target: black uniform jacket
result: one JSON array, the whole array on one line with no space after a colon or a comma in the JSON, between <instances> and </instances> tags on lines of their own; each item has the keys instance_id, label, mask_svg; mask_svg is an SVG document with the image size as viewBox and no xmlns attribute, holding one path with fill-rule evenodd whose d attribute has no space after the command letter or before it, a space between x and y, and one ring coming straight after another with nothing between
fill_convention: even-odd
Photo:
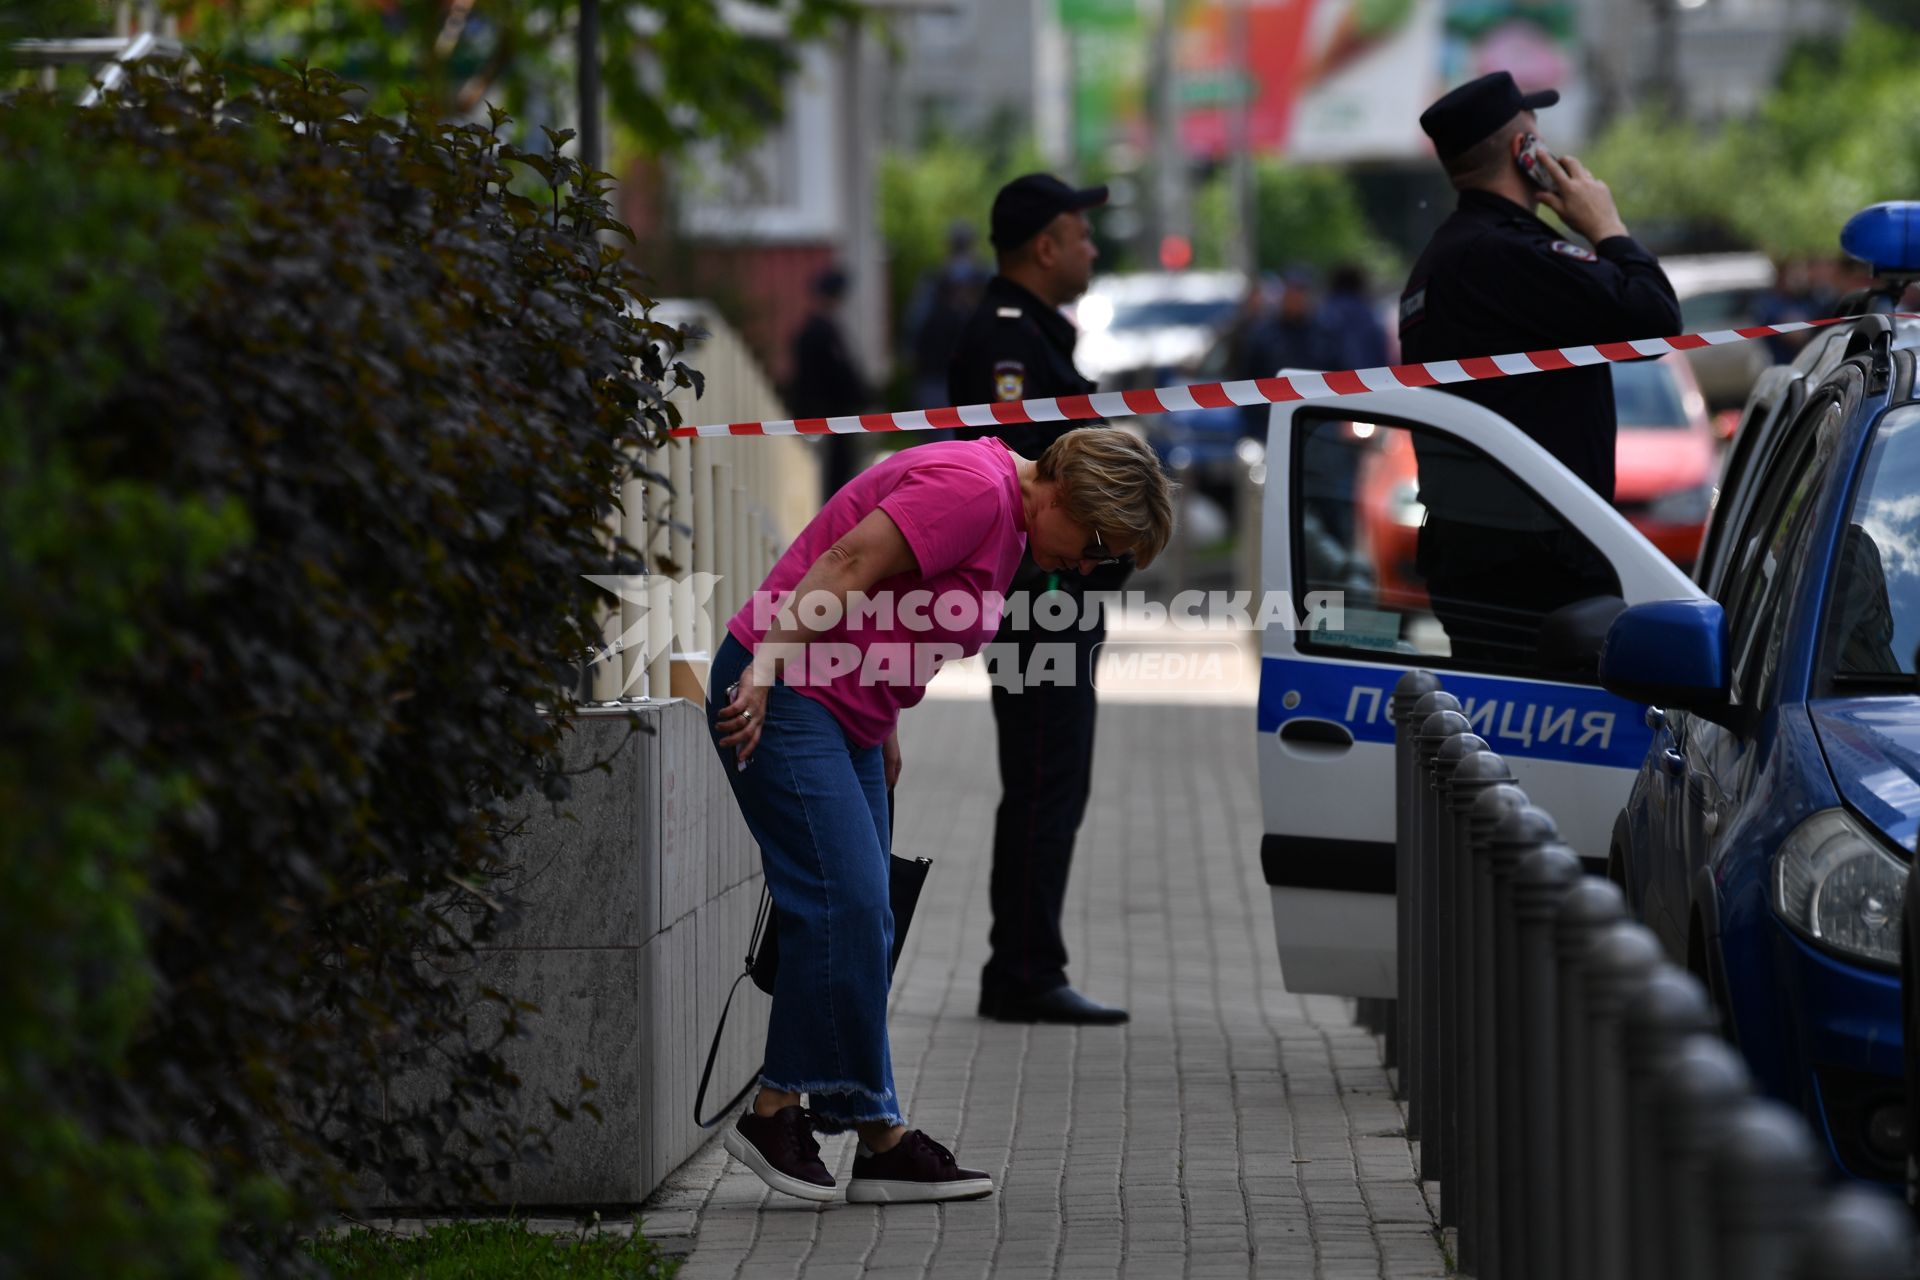
<instances>
[{"instance_id":1,"label":"black uniform jacket","mask_svg":"<svg viewBox=\"0 0 1920 1280\"><path fill-rule=\"evenodd\" d=\"M1072 360L1078 330L1059 310L1003 276L996 275L988 282L981 302L965 326L949 369L949 392L954 406L1093 393L1098 386L1080 375ZM960 429L959 438L974 439L995 435L1022 457L1036 460L1054 440L1074 429L1101 424L1098 419ZM1124 566L1104 566L1083 577L1075 573L1046 574L1027 555L1016 574L1014 588L1029 590L1045 585L1075 592L1086 590L1118 590L1130 571Z\"/></svg>"},{"instance_id":2,"label":"black uniform jacket","mask_svg":"<svg viewBox=\"0 0 1920 1280\"><path fill-rule=\"evenodd\" d=\"M1014 282L996 274L987 285L981 302L964 328L949 369L949 392L954 406L1093 393L1097 385L1081 376L1072 361L1078 331L1061 312ZM961 438L976 439L991 435L1001 438L1018 454L1035 460L1060 434L1092 424L1088 420L961 429Z\"/></svg>"},{"instance_id":3,"label":"black uniform jacket","mask_svg":"<svg viewBox=\"0 0 1920 1280\"><path fill-rule=\"evenodd\" d=\"M1629 236L1610 237L1591 249L1571 241L1521 206L1490 192L1468 190L1417 261L1401 299L1400 328L1403 360L1420 363L1678 334L1681 315L1675 294L1655 258ZM1610 371L1603 365L1450 385L1446 389L1502 415L1543 446L1609 501L1614 493L1616 418Z\"/></svg>"}]
</instances>

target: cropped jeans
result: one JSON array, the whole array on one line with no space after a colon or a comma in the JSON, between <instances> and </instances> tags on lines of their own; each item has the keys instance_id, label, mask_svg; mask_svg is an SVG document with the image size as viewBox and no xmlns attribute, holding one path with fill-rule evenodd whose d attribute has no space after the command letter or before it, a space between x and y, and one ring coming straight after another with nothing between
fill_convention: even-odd
<instances>
[{"instance_id":1,"label":"cropped jeans","mask_svg":"<svg viewBox=\"0 0 1920 1280\"><path fill-rule=\"evenodd\" d=\"M737 770L733 747L719 747L715 721L730 699L726 692L752 660L744 645L728 634L711 667L707 700L709 730L747 825L760 848L779 933L780 962L772 1001L761 1086L806 1095L819 1132L837 1133L863 1122L903 1123L893 1083L886 1023L893 921L889 903L890 822L881 747L856 747L830 710L779 682L769 690L762 735L749 766Z\"/></svg>"}]
</instances>

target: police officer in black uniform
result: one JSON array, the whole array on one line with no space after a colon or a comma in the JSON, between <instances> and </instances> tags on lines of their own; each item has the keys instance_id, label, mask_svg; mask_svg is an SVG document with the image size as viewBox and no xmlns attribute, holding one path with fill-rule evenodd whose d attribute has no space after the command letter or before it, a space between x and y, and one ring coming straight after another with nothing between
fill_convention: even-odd
<instances>
[{"instance_id":1,"label":"police officer in black uniform","mask_svg":"<svg viewBox=\"0 0 1920 1280\"><path fill-rule=\"evenodd\" d=\"M1399 306L1403 359L1421 363L1670 335L1680 331L1679 303L1656 258L1629 235L1607 186L1572 156L1556 157L1539 144L1535 112L1559 101L1556 90L1523 95L1508 72L1495 72L1439 98L1419 119L1460 198L1456 209L1435 234L1410 275ZM1579 537L1514 488L1501 495L1487 468L1440 456L1435 443L1417 441L1426 518L1419 540L1420 566L1455 657L1510 664L1545 614L1573 601L1619 592L1611 571ZM1613 500L1616 420L1611 374L1604 363L1559 371L1446 385L1445 390L1496 411L1534 439L1603 497ZM1542 203L1589 243L1576 243L1533 214Z\"/></svg>"},{"instance_id":2,"label":"police officer in black uniform","mask_svg":"<svg viewBox=\"0 0 1920 1280\"><path fill-rule=\"evenodd\" d=\"M1085 593L1119 589L1126 567L1106 565L1085 576L1044 572L1026 557L1016 575L1012 592L1066 592L1078 604L1073 628L1050 631L1012 609L989 651L990 663L1018 662L1018 673L1002 668L992 690L1003 795L996 816L990 894L993 919L979 1007L981 1016L1014 1022L1121 1023L1127 1012L1095 1003L1068 984L1061 918L1073 846L1090 791L1095 711L1092 654L1106 633ZM1001 189L991 211L991 236L999 266L962 333L948 374L951 404L963 405L1090 393L1096 389L1073 365L1076 330L1059 309L1085 292L1097 254L1084 211L1106 201L1107 188L1076 189L1048 174L1030 174ZM964 431L965 438L996 435L1023 457L1038 458L1056 438L1085 421Z\"/></svg>"}]
</instances>

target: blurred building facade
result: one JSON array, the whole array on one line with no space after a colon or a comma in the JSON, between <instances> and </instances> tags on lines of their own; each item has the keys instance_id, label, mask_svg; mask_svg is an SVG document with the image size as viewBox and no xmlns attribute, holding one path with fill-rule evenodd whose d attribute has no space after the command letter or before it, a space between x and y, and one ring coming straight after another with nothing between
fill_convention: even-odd
<instances>
[{"instance_id":1,"label":"blurred building facade","mask_svg":"<svg viewBox=\"0 0 1920 1280\"><path fill-rule=\"evenodd\" d=\"M1842 35L1857 5L1847 0L1584 0L1583 23L1588 63L1586 69L1597 115L1603 120L1618 112L1664 101L1681 116L1699 122L1714 122L1751 115L1772 86L1791 47L1800 39Z\"/></svg>"},{"instance_id":2,"label":"blurred building facade","mask_svg":"<svg viewBox=\"0 0 1920 1280\"><path fill-rule=\"evenodd\" d=\"M900 14L890 25L898 52L885 71L881 92L884 136L888 146L910 148L933 136L1032 138L1049 165L1064 167L1068 161L1071 87L1069 38L1054 0L952 0L943 8Z\"/></svg>"},{"instance_id":3,"label":"blurred building facade","mask_svg":"<svg viewBox=\"0 0 1920 1280\"><path fill-rule=\"evenodd\" d=\"M851 283L840 317L857 362L873 382L884 371L888 350L885 256L878 228L875 169L884 140L878 93L889 62L879 33L854 29L802 48L785 88L782 119L755 147L736 157L706 147L668 165L644 162L622 184L623 216L643 242L642 255L661 292L709 298L736 322L749 346L783 389L792 379L789 357L792 337L807 317L811 283L830 266L845 270ZM741 26L779 21L744 9L732 14Z\"/></svg>"}]
</instances>

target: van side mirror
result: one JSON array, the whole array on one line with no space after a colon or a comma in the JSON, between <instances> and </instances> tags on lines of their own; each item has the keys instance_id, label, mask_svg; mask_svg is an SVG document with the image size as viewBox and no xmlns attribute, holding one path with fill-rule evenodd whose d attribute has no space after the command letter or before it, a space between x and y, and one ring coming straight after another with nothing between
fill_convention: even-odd
<instances>
[{"instance_id":1,"label":"van side mirror","mask_svg":"<svg viewBox=\"0 0 1920 1280\"><path fill-rule=\"evenodd\" d=\"M1661 601L1632 606L1620 613L1609 629L1600 657L1599 674L1603 688L1629 701L1686 711L1738 731L1744 720L1743 709L1731 705L1727 626L1724 609L1711 599Z\"/></svg>"}]
</instances>

